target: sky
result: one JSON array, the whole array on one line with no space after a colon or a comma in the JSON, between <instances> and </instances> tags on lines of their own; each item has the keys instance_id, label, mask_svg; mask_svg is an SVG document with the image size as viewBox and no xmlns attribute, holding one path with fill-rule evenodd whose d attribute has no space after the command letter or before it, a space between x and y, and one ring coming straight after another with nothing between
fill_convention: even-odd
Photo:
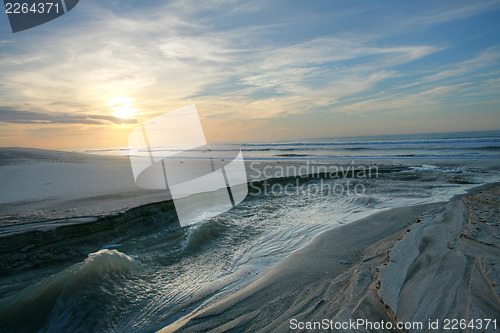
<instances>
[{"instance_id":1,"label":"sky","mask_svg":"<svg viewBox=\"0 0 500 333\"><path fill-rule=\"evenodd\" d=\"M65 150L127 146L127 138L134 128L154 117L192 104L196 105L208 142L231 142L368 135L490 130L500 130L500 1L258 1L216 0L212 1L110 0L82 0L72 11L50 22L22 32L12 33L5 12L0 14L0 146L15 146Z\"/></svg>"}]
</instances>

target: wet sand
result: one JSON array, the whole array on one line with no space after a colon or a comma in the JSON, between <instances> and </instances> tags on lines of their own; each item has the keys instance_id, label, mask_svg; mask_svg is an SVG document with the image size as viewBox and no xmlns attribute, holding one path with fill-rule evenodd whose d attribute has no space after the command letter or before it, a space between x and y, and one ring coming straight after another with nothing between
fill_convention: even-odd
<instances>
[{"instance_id":1,"label":"wet sand","mask_svg":"<svg viewBox=\"0 0 500 333\"><path fill-rule=\"evenodd\" d=\"M169 200L171 196L168 190L154 190L142 189L135 183L129 158L125 156L106 156L26 148L0 148L0 222L0 228L10 225L20 225L26 223L93 216L97 217L120 212L143 205ZM248 181L258 181L270 178L294 177L308 173L318 175L341 169L339 175L343 177L345 172L352 172L355 167L361 167L381 173L408 170L409 161L387 161L365 160L356 162L346 159L341 160L315 161L272 160L260 161L245 161ZM179 161L180 170L185 170L188 164L192 166L192 174L196 174L196 165ZM214 160L218 167L227 164L230 160ZM453 161L442 160L443 165L453 167ZM488 167L498 168L496 161L490 161Z\"/></svg>"},{"instance_id":2,"label":"wet sand","mask_svg":"<svg viewBox=\"0 0 500 333\"><path fill-rule=\"evenodd\" d=\"M24 148L0 148L0 186L3 190L0 194L0 215L1 227L12 224L18 225L26 223L85 216L97 216L125 210L142 205L166 200L170 198L168 193L164 190L143 190L136 185L133 177L129 159L125 157L102 156L58 151Z\"/></svg>"},{"instance_id":3,"label":"wet sand","mask_svg":"<svg viewBox=\"0 0 500 333\"><path fill-rule=\"evenodd\" d=\"M293 323L320 322L324 319L346 322L362 319L374 322L423 322L423 329L409 329L410 332L427 331L428 320L439 320L442 329L445 319L496 319L500 319L500 302L498 297L500 290L500 187L484 186L447 202L387 210L357 221L320 234L306 247L296 251L273 267L266 275L247 287L207 308L202 306L165 328L160 332L185 331L247 331L282 332L289 331ZM355 332L369 332L375 330L365 327L356 327ZM495 332L491 324L484 332Z\"/></svg>"},{"instance_id":4,"label":"wet sand","mask_svg":"<svg viewBox=\"0 0 500 333\"><path fill-rule=\"evenodd\" d=\"M224 331L232 329L239 331L289 331L291 319L310 322L325 319L343 322L362 318L374 321L427 321L431 319L492 319L500 317L500 303L498 299L500 280L499 188L487 186L480 192L456 198L448 202L387 210L321 234L306 247L296 251L276 265L254 283L209 307L201 306L167 327L163 331ZM175 223L176 216L167 192L140 190L133 180L128 159L49 151L18 149L4 149L0 157L4 195L0 201L1 222L0 267L3 274L18 269L26 269L79 260L124 233L149 231ZM277 162L260 163L260 167L281 165ZM390 166L388 170L394 170L405 166Z\"/></svg>"}]
</instances>

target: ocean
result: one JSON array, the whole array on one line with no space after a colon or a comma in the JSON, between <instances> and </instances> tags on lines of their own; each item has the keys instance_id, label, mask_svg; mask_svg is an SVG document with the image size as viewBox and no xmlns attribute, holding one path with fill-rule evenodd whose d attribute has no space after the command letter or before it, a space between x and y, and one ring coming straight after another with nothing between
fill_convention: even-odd
<instances>
[{"instance_id":1,"label":"ocean","mask_svg":"<svg viewBox=\"0 0 500 333\"><path fill-rule=\"evenodd\" d=\"M281 179L261 180L250 185L247 198L231 210L193 225L181 227L167 220L161 229L126 233L89 253L85 260L46 267L38 267L0 277L0 324L9 331L153 332L198 309L206 307L232 294L259 278L273 265L294 251L304 246L322 231L340 226L385 209L448 200L453 196L481 184L500 181L500 131L480 132L314 139L210 145L211 157L206 157L206 150L192 150L181 158L203 159L210 158L229 159L241 150L245 161L257 171L272 161L274 173L287 170L283 165L308 165L310 170L323 165L334 166L336 173L282 175ZM130 147L81 151L92 154L144 156L147 152ZM182 147L162 147L160 151L182 151ZM356 172L338 172L352 167ZM364 168L372 172L357 173Z\"/></svg>"},{"instance_id":2,"label":"ocean","mask_svg":"<svg viewBox=\"0 0 500 333\"><path fill-rule=\"evenodd\" d=\"M211 157L205 156L206 149L192 149L189 154L184 153L178 158L231 158L235 152L242 150L245 160L291 160L326 161L338 159L351 160L375 160L379 161L390 160L435 160L440 161L448 159L466 160L477 159L498 159L500 155L500 131L488 131L484 132L467 132L424 134L372 136L337 138L323 138L296 140L283 140L275 142L263 141L236 144L232 143L214 143L210 145ZM81 150L80 152L95 154L112 155L129 155L146 156L149 152L145 150L138 150L133 147ZM165 152L165 156L170 152L184 152L183 147L156 147L157 152Z\"/></svg>"}]
</instances>

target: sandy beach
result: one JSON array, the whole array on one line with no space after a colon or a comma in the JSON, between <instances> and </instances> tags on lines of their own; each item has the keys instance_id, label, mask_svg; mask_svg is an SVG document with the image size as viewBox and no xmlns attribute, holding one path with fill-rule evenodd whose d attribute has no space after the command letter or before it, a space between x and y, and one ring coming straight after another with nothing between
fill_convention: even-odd
<instances>
[{"instance_id":1,"label":"sandy beach","mask_svg":"<svg viewBox=\"0 0 500 333\"><path fill-rule=\"evenodd\" d=\"M180 227L173 202L166 190L146 190L136 187L128 158L21 148L2 148L0 152L1 184L5 190L0 198L0 277L2 282L0 310L9 321L0 320L3 330L15 332L20 331L54 330L61 325L73 328L85 325L92 331L215 331L273 332L323 330L347 332L403 331L385 327L375 329L367 325L381 323L422 323L422 327L407 328L410 333L428 331L429 320L437 321L442 329L448 319L486 320L498 318L500 313L499 187L498 183L479 186L496 169L496 160L485 162L491 172L468 172L449 161L443 161L440 166L412 166L410 161L394 161L376 164L376 160L364 160L362 165L340 161L319 162L267 160L247 163L250 195L239 207L193 227ZM329 189L350 184L362 184L368 191L360 196L343 193L340 197L318 192L318 188ZM93 297L107 306L120 296L119 307L96 313ZM130 312L123 323L101 324L109 313L118 318L124 310ZM376 166L377 174L370 177L361 177L358 171ZM336 326L366 320L355 329ZM27 313L38 314L33 321L23 321ZM295 188L285 195L272 190ZM104 288L119 288L111 293L102 293ZM330 173L344 166L337 178ZM131 305L138 296L142 299L135 308ZM493 322L485 332L494 332Z\"/></svg>"},{"instance_id":2,"label":"sandy beach","mask_svg":"<svg viewBox=\"0 0 500 333\"><path fill-rule=\"evenodd\" d=\"M0 333L304 332L491 333L500 331L500 0L390 1L313 1L183 0L154 1L4 0L5 13L0 15L0 179Z\"/></svg>"},{"instance_id":3,"label":"sandy beach","mask_svg":"<svg viewBox=\"0 0 500 333\"><path fill-rule=\"evenodd\" d=\"M65 218L85 216L97 216L120 211L144 204L166 200L170 198L166 191L146 191L140 188L135 184L128 157L119 157L94 155L59 151L24 148L0 148L0 168L1 172L0 185L4 190L0 195L0 217L4 225L9 222L16 224Z\"/></svg>"},{"instance_id":4,"label":"sandy beach","mask_svg":"<svg viewBox=\"0 0 500 333\"><path fill-rule=\"evenodd\" d=\"M315 327L315 331L324 331L324 320L342 323L364 320L365 324L352 329L334 329L335 326L327 326L331 331L356 332L403 331L399 329L370 329L366 321L373 323L390 322L396 327L397 323L423 323L423 328L413 327L408 332L433 331L427 326L430 320L439 322L440 332L448 320L462 318L468 322L487 319L498 320L500 313L500 274L498 270L500 263L500 216L499 207L500 187L496 185L483 187L448 202L392 209L323 233L317 237L306 247L297 251L276 265L258 281L233 295L205 309L196 309L191 314L164 328L160 332L224 331L273 332L286 332L302 323L303 332ZM497 332L493 324L484 332Z\"/></svg>"}]
</instances>

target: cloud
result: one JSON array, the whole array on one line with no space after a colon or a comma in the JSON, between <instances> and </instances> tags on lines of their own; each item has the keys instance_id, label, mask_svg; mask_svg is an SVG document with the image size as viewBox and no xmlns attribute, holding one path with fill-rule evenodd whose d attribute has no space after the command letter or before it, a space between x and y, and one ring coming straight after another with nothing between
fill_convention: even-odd
<instances>
[{"instance_id":1,"label":"cloud","mask_svg":"<svg viewBox=\"0 0 500 333\"><path fill-rule=\"evenodd\" d=\"M461 62L451 63L438 53L455 42L464 42L458 34L451 43L443 43L442 36L432 37L432 26L487 12L497 8L498 2L451 3L427 5L400 4L382 5L369 2L351 6L337 4L323 11L315 7L271 2L248 3L239 1L173 1L166 3L151 1L140 4L128 4L126 9L120 1L111 0L104 2L86 2L79 5L78 10L44 27L44 34L27 33L14 43L7 39L3 46L8 56L0 59L0 69L5 79L0 82L0 96L7 109L0 111L0 121L14 123L42 123L109 124L125 122L110 115L109 99L118 96L134 99L134 108L140 109L141 118L146 118L193 103L197 104L200 116L220 128L239 123L249 127L262 126L269 119L283 119L294 114L345 113L360 115L387 110L415 110L423 104L436 106L447 102L442 98L459 92L471 95L482 92L472 90L473 76L496 65L494 48L475 58L469 52L459 51Z\"/></svg>"},{"instance_id":2,"label":"cloud","mask_svg":"<svg viewBox=\"0 0 500 333\"><path fill-rule=\"evenodd\" d=\"M305 112L314 104L324 106L334 103L347 96L371 89L376 84L397 75L391 70L395 66L417 60L436 52L440 48L430 45L401 45L379 46L380 37L373 34L341 34L334 36L305 36L301 40L277 41L279 29L269 30L267 25L253 25L243 22L230 29L223 29L205 24L207 18L198 16L210 9L213 17L238 17L243 5L235 1L221 1L216 4L208 2L192 7L179 2L126 12L116 12L106 7L112 5L81 4L78 9L84 17L89 17L91 21L85 24L78 22L53 38L47 33L40 42L41 47L27 45L24 53L9 57L9 63L0 64L0 68L9 79L0 84L0 90L7 93L11 107L29 103L28 107L40 109L47 113L93 113L105 115L111 113L106 103L111 97L124 96L137 100L145 117L194 102L205 101L214 106L209 112L218 112L215 106L230 98L242 103L262 106L272 98L276 107L247 113L246 118L279 116L287 108L290 113ZM274 23L292 31L300 30L285 19ZM75 38L75 31L85 29L85 33Z\"/></svg>"},{"instance_id":3,"label":"cloud","mask_svg":"<svg viewBox=\"0 0 500 333\"><path fill-rule=\"evenodd\" d=\"M362 101L349 103L338 108L337 112L341 112L349 114L364 114L376 111L387 112L396 112L401 114L429 112L434 112L439 111L439 107L447 103L446 98L453 94L462 93L469 85L465 83L458 84L446 86L426 87L427 89L421 91L413 92L408 91L391 93L380 93L376 96L372 96Z\"/></svg>"},{"instance_id":4,"label":"cloud","mask_svg":"<svg viewBox=\"0 0 500 333\"><path fill-rule=\"evenodd\" d=\"M492 104L498 94L500 78L498 78L499 72L491 69L498 68L500 61L500 53L496 46L485 50L466 60L435 67L423 72L414 72L407 76L412 77L412 82L392 88L377 91L375 94L365 96L361 99L351 99L335 110L339 112L354 114L370 113L376 111L407 112L424 112L429 111L438 112L443 106L456 104L461 106L468 105L477 107L482 104Z\"/></svg>"},{"instance_id":5,"label":"cloud","mask_svg":"<svg viewBox=\"0 0 500 333\"><path fill-rule=\"evenodd\" d=\"M496 0L491 1L484 1L466 2L465 5L459 6L461 5L456 6L456 2L452 1L453 6L450 6L444 3L441 8L425 11L420 17L411 18L406 20L406 24L411 25L424 25L424 26L457 20L481 14L487 12L500 9L500 1Z\"/></svg>"},{"instance_id":6,"label":"cloud","mask_svg":"<svg viewBox=\"0 0 500 333\"><path fill-rule=\"evenodd\" d=\"M111 123L118 124L127 124L136 123L137 119L123 119L111 116L95 115L82 115L58 113L45 113L20 110L12 110L7 107L0 107L0 122L20 124L73 124L96 125L103 125Z\"/></svg>"},{"instance_id":7,"label":"cloud","mask_svg":"<svg viewBox=\"0 0 500 333\"><path fill-rule=\"evenodd\" d=\"M471 73L475 74L482 70L490 68L498 63L500 59L500 49L497 47L493 47L481 52L477 56L467 60L453 64L449 64L445 66L436 68L434 74L424 77L422 81L425 82L431 82L460 77Z\"/></svg>"}]
</instances>

